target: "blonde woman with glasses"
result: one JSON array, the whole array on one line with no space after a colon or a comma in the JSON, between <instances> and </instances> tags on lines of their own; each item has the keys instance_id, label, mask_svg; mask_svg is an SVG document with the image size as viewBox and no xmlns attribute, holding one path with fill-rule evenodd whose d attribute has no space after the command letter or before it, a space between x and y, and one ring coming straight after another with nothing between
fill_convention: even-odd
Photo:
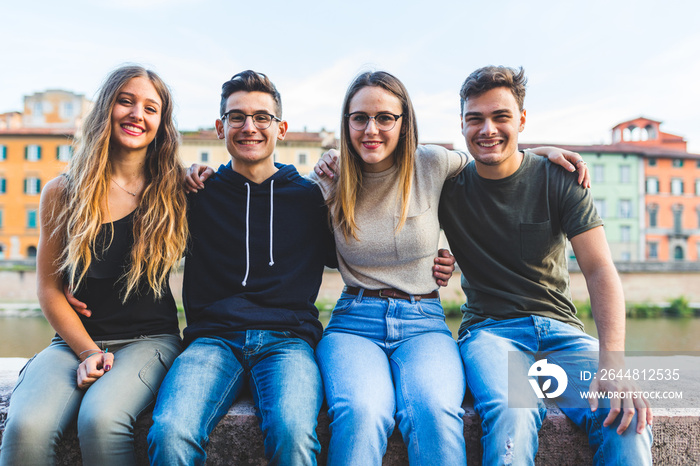
<instances>
[{"instance_id":1,"label":"blonde woman with glasses","mask_svg":"<svg viewBox=\"0 0 700 466\"><path fill-rule=\"evenodd\" d=\"M21 372L12 396L0 456L0 465L55 463L55 446L66 430L77 422L83 465L136 465L133 438L133 423L153 401L164 375L181 350L176 306L168 284L169 271L181 260L188 235L185 194L181 187L183 171L178 156L178 133L173 121L173 104L170 91L157 74L138 66L124 66L111 73L103 84L77 138L76 149L66 174L50 181L43 189L40 204L41 230L37 261L38 295L43 314L57 332L49 347L31 359ZM64 282L88 308L89 317L75 313L64 295Z\"/></svg>"}]
</instances>

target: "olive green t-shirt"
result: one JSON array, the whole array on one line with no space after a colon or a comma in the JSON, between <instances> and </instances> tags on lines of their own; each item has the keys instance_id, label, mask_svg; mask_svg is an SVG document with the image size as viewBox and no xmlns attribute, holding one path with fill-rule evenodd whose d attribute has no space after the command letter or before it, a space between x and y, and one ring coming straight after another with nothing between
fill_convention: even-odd
<instances>
[{"instance_id":1,"label":"olive green t-shirt","mask_svg":"<svg viewBox=\"0 0 700 466\"><path fill-rule=\"evenodd\" d=\"M439 207L439 219L448 241L462 271L462 286L468 301L462 306L463 318L459 331L460 337L469 326L489 318L500 320L536 315L555 319L583 329L583 325L575 315L576 309L571 299L566 258L566 240L604 223L597 213L589 190L581 187L577 181L577 174L568 172L544 159L526 152L520 168L511 176L498 180L485 179L478 175L475 164L471 163L455 177L447 180L442 191Z\"/></svg>"}]
</instances>

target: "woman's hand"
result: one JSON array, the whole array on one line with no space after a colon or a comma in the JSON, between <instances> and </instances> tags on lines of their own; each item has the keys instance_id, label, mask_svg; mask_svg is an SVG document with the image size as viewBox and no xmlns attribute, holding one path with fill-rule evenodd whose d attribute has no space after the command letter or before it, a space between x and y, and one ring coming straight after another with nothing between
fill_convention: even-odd
<instances>
[{"instance_id":1,"label":"woman's hand","mask_svg":"<svg viewBox=\"0 0 700 466\"><path fill-rule=\"evenodd\" d=\"M204 189L204 182L216 172L210 167L206 165L192 164L186 171L184 181L184 188L187 193L195 193L200 189Z\"/></svg>"},{"instance_id":2,"label":"woman's hand","mask_svg":"<svg viewBox=\"0 0 700 466\"><path fill-rule=\"evenodd\" d=\"M529 150L538 155L547 157L549 161L558 165L571 172L578 171L578 183L585 188L591 188L590 174L586 163L579 153L551 146L544 146Z\"/></svg>"},{"instance_id":3,"label":"woman's hand","mask_svg":"<svg viewBox=\"0 0 700 466\"><path fill-rule=\"evenodd\" d=\"M114 354L107 352L103 352L99 350L95 349L94 352L85 354L87 357L79 364L77 371L77 384L79 388L86 389L112 368L114 361Z\"/></svg>"}]
</instances>

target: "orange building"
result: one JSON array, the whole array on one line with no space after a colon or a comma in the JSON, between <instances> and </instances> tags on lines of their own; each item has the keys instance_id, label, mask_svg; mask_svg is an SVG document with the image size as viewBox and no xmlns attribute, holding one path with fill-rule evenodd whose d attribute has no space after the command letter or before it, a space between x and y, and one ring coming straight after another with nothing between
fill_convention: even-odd
<instances>
[{"instance_id":1,"label":"orange building","mask_svg":"<svg viewBox=\"0 0 700 466\"><path fill-rule=\"evenodd\" d=\"M645 224L646 260L653 261L700 261L700 154L687 153L687 142L680 136L660 131L661 122L642 117L632 120L621 123L613 129L613 146L620 148L627 148L640 154L644 159L645 195Z\"/></svg>"},{"instance_id":2,"label":"orange building","mask_svg":"<svg viewBox=\"0 0 700 466\"><path fill-rule=\"evenodd\" d=\"M39 223L38 212L40 191L47 182L61 173L65 168L72 154L71 144L75 130L68 128L20 128L0 130L0 259L21 259L35 257L39 236Z\"/></svg>"}]
</instances>

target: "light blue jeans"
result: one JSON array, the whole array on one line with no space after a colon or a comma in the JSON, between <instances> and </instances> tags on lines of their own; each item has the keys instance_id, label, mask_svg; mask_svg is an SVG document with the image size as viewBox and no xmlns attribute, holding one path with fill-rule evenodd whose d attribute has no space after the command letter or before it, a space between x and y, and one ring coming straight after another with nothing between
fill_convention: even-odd
<instances>
[{"instance_id":1,"label":"light blue jeans","mask_svg":"<svg viewBox=\"0 0 700 466\"><path fill-rule=\"evenodd\" d=\"M133 425L137 417L154 402L159 387L168 369L182 349L180 337L176 335L159 335L128 340L98 341L97 345L102 349L108 348L115 356L113 367L86 390L77 388L76 373L80 360L61 338L54 338L50 346L32 358L22 370L12 395L0 455L0 464L4 466L14 465L51 464L55 463L55 447L67 428L77 422L83 465L111 465L124 466L136 464L133 442Z\"/></svg>"},{"instance_id":2,"label":"light blue jeans","mask_svg":"<svg viewBox=\"0 0 700 466\"><path fill-rule=\"evenodd\" d=\"M439 299L426 299L414 301L362 297L342 293L316 352L324 383L329 410L331 436L328 459L328 465L380 465L396 421L406 444L411 465L466 465L466 455L462 417L464 413L462 406L465 390L464 372L457 346L444 320L444 314Z\"/></svg>"},{"instance_id":3,"label":"light blue jeans","mask_svg":"<svg viewBox=\"0 0 700 466\"><path fill-rule=\"evenodd\" d=\"M652 434L649 425L641 435L636 433L637 415L621 436L616 432L621 416L611 426L603 427L603 422L609 411L600 407L595 413L591 412L587 401L580 398L579 392L588 388L579 386L575 376L580 370L597 371L598 340L568 324L544 317L533 316L497 321L491 319L472 325L460 336L459 345L465 366L468 387L474 398L474 407L482 419L483 465L532 465L538 448L538 432L546 415L546 406L527 388L527 394L535 400L530 407L509 408L508 377L527 380L529 367L537 360L546 358L548 364L558 364L568 375L568 388L562 396L555 398L561 410L578 426L587 432L594 455L594 463L601 465L626 464L638 466L651 464L651 452Z\"/></svg>"},{"instance_id":4,"label":"light blue jeans","mask_svg":"<svg viewBox=\"0 0 700 466\"><path fill-rule=\"evenodd\" d=\"M213 337L195 339L176 360L162 385L153 414L154 423L148 434L150 464L166 466L204 464L209 435L241 393L246 383L249 383L263 434L265 454L270 464L289 465L315 465L320 446L316 436L317 417L323 400L321 379L312 348L305 341L286 332L259 330L235 332L235 338L228 339Z\"/></svg>"}]
</instances>

